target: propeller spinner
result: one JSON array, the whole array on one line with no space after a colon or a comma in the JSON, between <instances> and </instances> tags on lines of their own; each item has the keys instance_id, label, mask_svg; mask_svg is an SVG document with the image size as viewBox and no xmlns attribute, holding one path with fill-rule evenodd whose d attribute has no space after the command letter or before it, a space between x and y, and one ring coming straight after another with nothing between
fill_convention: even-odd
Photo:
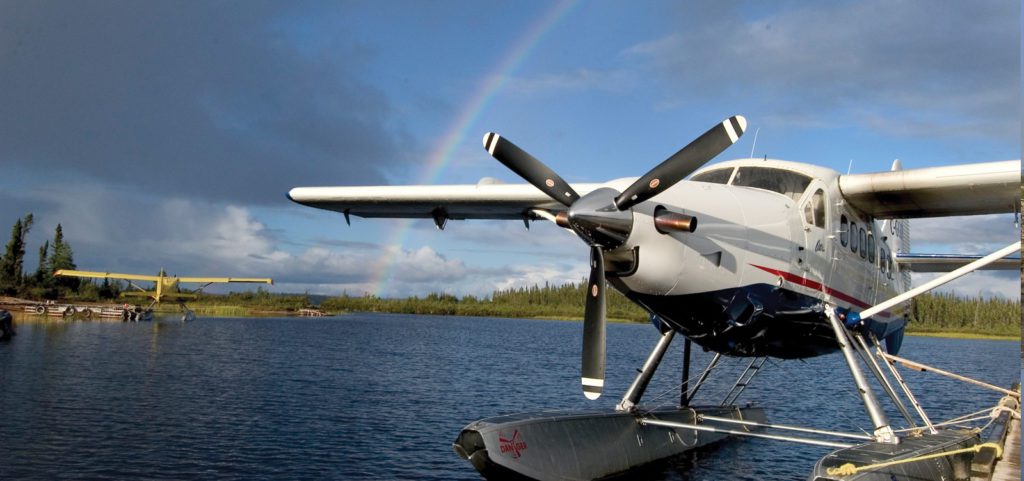
<instances>
[{"instance_id":1,"label":"propeller spinner","mask_svg":"<svg viewBox=\"0 0 1024 481\"><path fill-rule=\"evenodd\" d=\"M496 159L556 201L568 207L568 226L591 246L591 267L585 307L582 355L582 388L587 399L597 399L603 391L605 372L606 286L603 254L605 249L614 249L626 242L632 230L633 222L632 207L663 192L709 161L737 141L746 129L746 118L737 115L729 118L712 128L642 176L621 193L609 188L597 189L582 197L556 173L534 157L498 134L488 132L483 139L484 148ZM676 217L688 217L665 211L666 216L674 216L671 220L660 224L681 223ZM696 226L696 219L685 222L690 230Z\"/></svg>"}]
</instances>

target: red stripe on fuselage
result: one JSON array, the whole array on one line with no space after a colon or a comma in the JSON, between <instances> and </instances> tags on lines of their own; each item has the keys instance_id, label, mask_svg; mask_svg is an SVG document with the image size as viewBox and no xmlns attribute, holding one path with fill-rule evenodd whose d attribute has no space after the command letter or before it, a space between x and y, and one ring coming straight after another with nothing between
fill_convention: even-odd
<instances>
[{"instance_id":1,"label":"red stripe on fuselage","mask_svg":"<svg viewBox=\"0 0 1024 481\"><path fill-rule=\"evenodd\" d=\"M871 305L840 291L834 289L812 280L785 271L773 269L755 264L749 264L755 267L771 274L779 276L788 282L800 285L816 291L822 291L829 295L849 303L862 309L868 309ZM891 314L888 310L877 314L881 317L889 317Z\"/></svg>"}]
</instances>

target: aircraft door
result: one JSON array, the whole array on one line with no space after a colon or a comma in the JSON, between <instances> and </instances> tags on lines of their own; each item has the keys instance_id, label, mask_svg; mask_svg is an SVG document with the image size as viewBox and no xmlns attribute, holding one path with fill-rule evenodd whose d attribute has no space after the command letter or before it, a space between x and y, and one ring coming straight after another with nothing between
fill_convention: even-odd
<instances>
[{"instance_id":1,"label":"aircraft door","mask_svg":"<svg viewBox=\"0 0 1024 481\"><path fill-rule=\"evenodd\" d=\"M806 195L799 208L803 234L804 245L798 248L798 264L809 279L824 283L828 282L827 275L830 271L832 246L828 238L830 222L827 195L821 182L813 181L808 189L809 195Z\"/></svg>"}]
</instances>

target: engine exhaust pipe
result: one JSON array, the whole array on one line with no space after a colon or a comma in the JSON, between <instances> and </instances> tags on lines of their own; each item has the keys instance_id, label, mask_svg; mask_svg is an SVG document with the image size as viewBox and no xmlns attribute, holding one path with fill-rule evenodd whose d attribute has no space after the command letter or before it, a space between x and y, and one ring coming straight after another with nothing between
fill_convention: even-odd
<instances>
[{"instance_id":1,"label":"engine exhaust pipe","mask_svg":"<svg viewBox=\"0 0 1024 481\"><path fill-rule=\"evenodd\" d=\"M555 223L559 226L563 228L571 228L568 219L568 215L567 211L561 211L556 214L555 219Z\"/></svg>"},{"instance_id":2,"label":"engine exhaust pipe","mask_svg":"<svg viewBox=\"0 0 1024 481\"><path fill-rule=\"evenodd\" d=\"M692 216L676 213L671 211L659 205L655 210L654 215L654 221L657 231L662 234L668 234L671 232L685 232L690 233L694 232L697 226L697 218Z\"/></svg>"}]
</instances>

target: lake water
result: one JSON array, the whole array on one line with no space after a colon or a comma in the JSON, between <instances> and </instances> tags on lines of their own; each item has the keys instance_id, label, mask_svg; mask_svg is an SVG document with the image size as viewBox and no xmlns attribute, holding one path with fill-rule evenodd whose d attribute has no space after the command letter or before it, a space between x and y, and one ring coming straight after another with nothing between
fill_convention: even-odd
<instances>
[{"instance_id":1,"label":"lake water","mask_svg":"<svg viewBox=\"0 0 1024 481\"><path fill-rule=\"evenodd\" d=\"M532 409L613 407L658 337L652 325L609 324L607 394L593 404L585 400L578 385L581 324L571 322L370 314L357 314L330 318L201 319L190 323L19 322L19 336L0 346L0 479L43 479L480 479L473 468L455 455L450 445L463 426L480 418ZM871 428L840 355L801 361L770 361L741 399L766 406L773 422L849 431ZM762 440L730 440L686 455L647 476L651 479L692 480L801 480L829 449ZM900 355L1007 387L1019 379L1019 343L908 337ZM926 373L902 371L933 419L944 419L995 404L999 395ZM681 337L671 348L644 399L650 404L677 403L682 353ZM747 361L729 359L697 399L718 403ZM694 377L711 356L695 348ZM889 409L893 422L902 425L894 409Z\"/></svg>"}]
</instances>

